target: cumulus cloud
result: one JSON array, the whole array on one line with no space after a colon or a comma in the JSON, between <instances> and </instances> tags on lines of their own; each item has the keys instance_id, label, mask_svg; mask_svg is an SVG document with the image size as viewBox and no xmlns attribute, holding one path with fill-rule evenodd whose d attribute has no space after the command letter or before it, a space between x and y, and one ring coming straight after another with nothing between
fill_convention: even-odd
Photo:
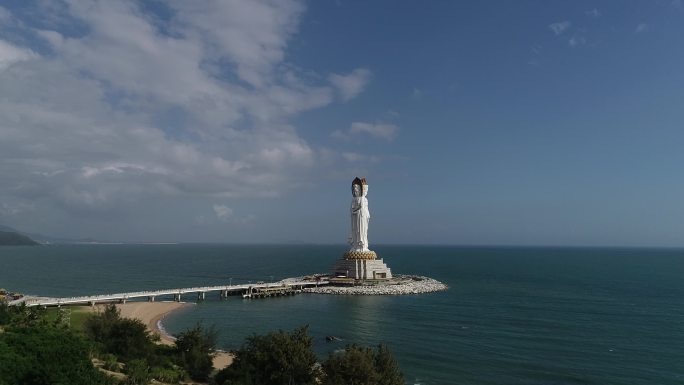
<instances>
[{"instance_id":1,"label":"cumulus cloud","mask_svg":"<svg viewBox=\"0 0 684 385\"><path fill-rule=\"evenodd\" d=\"M291 122L302 112L330 105L337 93L345 101L358 95L370 80L370 71L358 68L347 74L323 76L296 67L285 61L288 42L296 34L305 6L301 1L205 1L201 3L175 0L158 5L170 11L160 16L134 2L119 0L67 0L64 7L40 7L44 20L59 20L36 29L23 24L24 42L42 38L41 50L0 40L0 117L0 202L22 200L27 204L37 203L66 210L110 210L136 200L159 197L235 197L258 194L274 196L297 185L293 180L307 179L320 151L301 136ZM392 137L386 129L377 129L378 137ZM0 7L0 19L14 16Z\"/></svg>"},{"instance_id":2,"label":"cumulus cloud","mask_svg":"<svg viewBox=\"0 0 684 385\"><path fill-rule=\"evenodd\" d=\"M214 206L213 204L213 209L216 216L218 220L224 221L231 217L233 214L233 209L225 205L219 205L215 204Z\"/></svg>"},{"instance_id":3,"label":"cumulus cloud","mask_svg":"<svg viewBox=\"0 0 684 385\"><path fill-rule=\"evenodd\" d=\"M603 15L601 13L597 8L594 8L594 9L586 11L585 13L588 17L593 18L598 18Z\"/></svg>"},{"instance_id":4,"label":"cumulus cloud","mask_svg":"<svg viewBox=\"0 0 684 385\"><path fill-rule=\"evenodd\" d=\"M0 39L0 71L5 70L16 63L34 58L39 56L29 49L20 48ZM0 12L0 17L2 16Z\"/></svg>"},{"instance_id":5,"label":"cumulus cloud","mask_svg":"<svg viewBox=\"0 0 684 385\"><path fill-rule=\"evenodd\" d=\"M335 131L330 135L334 138L344 140L349 140L352 136L363 135L363 134L390 141L394 139L398 131L398 127L394 124L380 123L353 122L348 130L344 131L340 130Z\"/></svg>"},{"instance_id":6,"label":"cumulus cloud","mask_svg":"<svg viewBox=\"0 0 684 385\"><path fill-rule=\"evenodd\" d=\"M362 122L353 122L349 130L350 134L367 134L376 137L388 140L392 140L395 136L398 130L398 127L392 124L386 124L378 123L374 124Z\"/></svg>"},{"instance_id":7,"label":"cumulus cloud","mask_svg":"<svg viewBox=\"0 0 684 385\"><path fill-rule=\"evenodd\" d=\"M355 97L362 92L364 88L370 80L371 72L367 69L363 68L359 68L346 75L332 74L329 77L330 84L334 85L343 100L347 101Z\"/></svg>"},{"instance_id":8,"label":"cumulus cloud","mask_svg":"<svg viewBox=\"0 0 684 385\"><path fill-rule=\"evenodd\" d=\"M256 87L267 86L276 81L271 70L278 64L283 61L288 40L297 30L300 18L305 9L304 4L298 0L262 1L215 0L198 2L181 0L174 0L170 2L177 13L177 19L181 24L180 31L186 34L197 34L206 42L210 53L228 60L236 65L236 73L240 79Z\"/></svg>"},{"instance_id":9,"label":"cumulus cloud","mask_svg":"<svg viewBox=\"0 0 684 385\"><path fill-rule=\"evenodd\" d=\"M648 24L644 23L639 23L641 24L638 24L635 30L635 33L642 33L647 31L649 27Z\"/></svg>"},{"instance_id":10,"label":"cumulus cloud","mask_svg":"<svg viewBox=\"0 0 684 385\"><path fill-rule=\"evenodd\" d=\"M570 28L571 26L571 22L569 21L562 21L560 22L556 22L549 25L549 27L553 32L556 36L560 35Z\"/></svg>"}]
</instances>

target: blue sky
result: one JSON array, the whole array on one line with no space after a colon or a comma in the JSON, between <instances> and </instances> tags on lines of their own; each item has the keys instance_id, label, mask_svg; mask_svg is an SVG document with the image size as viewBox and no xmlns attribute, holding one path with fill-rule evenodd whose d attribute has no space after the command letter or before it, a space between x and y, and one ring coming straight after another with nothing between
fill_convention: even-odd
<instances>
[{"instance_id":1,"label":"blue sky","mask_svg":"<svg viewBox=\"0 0 684 385\"><path fill-rule=\"evenodd\" d=\"M254 1L152 2L84 1L4 1L0 6L0 191L0 223L27 230L62 236L137 241L283 242L343 243L348 231L349 184L355 176L366 176L370 184L370 243L684 246L684 185L679 170L684 163L684 6L681 1L436 1L430 2L360 1L260 2Z\"/></svg>"}]
</instances>

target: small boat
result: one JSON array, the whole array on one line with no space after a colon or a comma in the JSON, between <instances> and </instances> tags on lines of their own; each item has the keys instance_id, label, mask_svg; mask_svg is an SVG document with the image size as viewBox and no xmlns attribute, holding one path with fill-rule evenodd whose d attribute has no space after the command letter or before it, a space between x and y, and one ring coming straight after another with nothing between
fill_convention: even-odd
<instances>
[{"instance_id":1,"label":"small boat","mask_svg":"<svg viewBox=\"0 0 684 385\"><path fill-rule=\"evenodd\" d=\"M341 340L337 337L333 336L326 336L325 338L327 342L339 341Z\"/></svg>"}]
</instances>

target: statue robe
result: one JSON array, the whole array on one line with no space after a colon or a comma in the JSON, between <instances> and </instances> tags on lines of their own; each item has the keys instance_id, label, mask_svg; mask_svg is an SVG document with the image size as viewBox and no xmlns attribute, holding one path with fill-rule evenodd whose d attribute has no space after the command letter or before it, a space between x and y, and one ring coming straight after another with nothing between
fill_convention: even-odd
<instances>
[{"instance_id":1,"label":"statue robe","mask_svg":"<svg viewBox=\"0 0 684 385\"><path fill-rule=\"evenodd\" d=\"M351 230L350 243L352 251L368 251L368 223L370 218L370 214L368 208L368 199L364 196L352 198L350 211L351 213Z\"/></svg>"}]
</instances>

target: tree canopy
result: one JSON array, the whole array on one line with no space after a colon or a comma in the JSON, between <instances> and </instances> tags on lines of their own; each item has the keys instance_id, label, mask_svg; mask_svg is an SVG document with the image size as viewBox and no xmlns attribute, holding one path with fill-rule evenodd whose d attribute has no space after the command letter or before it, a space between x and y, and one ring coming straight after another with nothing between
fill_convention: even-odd
<instances>
[{"instance_id":1,"label":"tree canopy","mask_svg":"<svg viewBox=\"0 0 684 385\"><path fill-rule=\"evenodd\" d=\"M0 384L5 385L23 384L30 385L96 385L117 383L113 379L101 373L94 368L90 360L90 350L87 342L67 329L42 326L30 327L22 327L12 326L0 333Z\"/></svg>"},{"instance_id":2,"label":"tree canopy","mask_svg":"<svg viewBox=\"0 0 684 385\"><path fill-rule=\"evenodd\" d=\"M291 385L295 384L352 385L405 385L404 379L396 361L386 346L381 345L376 349L350 345L342 353L332 353L319 365L312 349L312 339L307 333L307 327L301 327L290 333L281 330L263 335L255 335L247 339L240 349L236 350L233 364L216 375L215 382L219 385Z\"/></svg>"},{"instance_id":3,"label":"tree canopy","mask_svg":"<svg viewBox=\"0 0 684 385\"><path fill-rule=\"evenodd\" d=\"M280 330L263 335L254 335L248 338L241 348L234 352L235 357L232 365L217 374L216 379L217 384L224 385L232 384L251 385L303 385L314 384L320 372L316 366L316 357L312 350L312 338L307 334L308 326L296 329L291 333Z\"/></svg>"},{"instance_id":4,"label":"tree canopy","mask_svg":"<svg viewBox=\"0 0 684 385\"><path fill-rule=\"evenodd\" d=\"M114 354L124 361L136 359L146 359L153 355L155 350L155 343L159 337L150 333L147 329L146 325L137 319L125 318L120 317L120 312L112 303L101 312L94 315L85 321L85 329L86 333L91 339L99 344L104 352Z\"/></svg>"},{"instance_id":5,"label":"tree canopy","mask_svg":"<svg viewBox=\"0 0 684 385\"><path fill-rule=\"evenodd\" d=\"M213 359L216 348L216 338L217 334L213 328L208 329L199 324L194 327L183 332L177 337L176 344L176 348L178 352L180 361L183 366L188 372L191 378L202 381L208 379L210 374L213 369Z\"/></svg>"},{"instance_id":6,"label":"tree canopy","mask_svg":"<svg viewBox=\"0 0 684 385\"><path fill-rule=\"evenodd\" d=\"M399 369L398 364L385 345L380 345L377 350L370 348L353 345L349 345L342 353L331 353L326 361L323 362L322 367L324 373L322 385L401 385L405 384L403 376Z\"/></svg>"}]
</instances>

